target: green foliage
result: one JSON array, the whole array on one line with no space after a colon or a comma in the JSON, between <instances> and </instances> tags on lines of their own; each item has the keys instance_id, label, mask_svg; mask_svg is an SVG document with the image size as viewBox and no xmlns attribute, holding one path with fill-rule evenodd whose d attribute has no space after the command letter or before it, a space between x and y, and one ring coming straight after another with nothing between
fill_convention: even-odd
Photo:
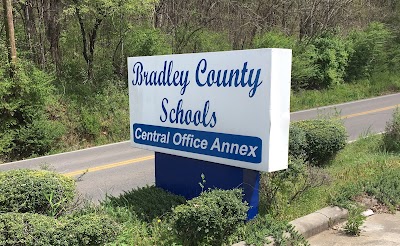
<instances>
[{"instance_id":1,"label":"green foliage","mask_svg":"<svg viewBox=\"0 0 400 246\"><path fill-rule=\"evenodd\" d=\"M75 88L75 92L70 94L69 98L64 98L64 102L66 109L61 118L61 122L71 130L65 135L67 148L76 143L77 139L83 143L100 144L125 140L129 135L129 113L128 92L124 86L118 85L116 81L109 81L110 85L105 86L101 88L95 89L85 88L85 85L71 87L69 90Z\"/></svg>"},{"instance_id":2,"label":"green foliage","mask_svg":"<svg viewBox=\"0 0 400 246\"><path fill-rule=\"evenodd\" d=\"M107 16L112 16L113 14L117 14L121 11L131 12L139 14L146 14L150 11L156 2L155 0L125 1L98 0L85 0L81 1L76 2L78 3L70 6L65 10L65 14L69 15L73 15L75 12L75 7L79 8L82 14L89 20L97 18L104 18Z\"/></svg>"},{"instance_id":3,"label":"green foliage","mask_svg":"<svg viewBox=\"0 0 400 246\"><path fill-rule=\"evenodd\" d=\"M276 220L271 216L269 215L265 216L257 217L244 225L243 223L229 239L229 243L233 244L241 241L245 241L247 245L252 245L259 246L268 245L273 241L273 245L281 246L290 245L309 245L302 235L295 230L292 225L287 222Z\"/></svg>"},{"instance_id":4,"label":"green foliage","mask_svg":"<svg viewBox=\"0 0 400 246\"><path fill-rule=\"evenodd\" d=\"M361 182L358 182L354 183L349 183L345 185L344 185L339 189L337 193L336 193L330 198L330 202L332 205L348 209L350 209L355 206L354 201L355 197L356 197L360 195L364 192L363 184L362 186Z\"/></svg>"},{"instance_id":5,"label":"green foliage","mask_svg":"<svg viewBox=\"0 0 400 246\"><path fill-rule=\"evenodd\" d=\"M19 212L23 213L27 212L54 215L59 215L65 212L66 208L72 203L75 195L75 184L72 179L53 172L41 170L33 170L22 169L18 170L12 170L0 173L0 212Z\"/></svg>"},{"instance_id":6,"label":"green foliage","mask_svg":"<svg viewBox=\"0 0 400 246\"><path fill-rule=\"evenodd\" d=\"M118 213L119 220L124 219L122 230L115 240L106 245L120 246L122 245L126 246L135 245L141 246L156 245L176 245L177 240L167 219L155 219L150 222L145 222L137 218L136 215L131 213L128 209L119 207L117 208L113 208L114 211L112 213L114 217ZM108 213L111 211L109 209Z\"/></svg>"},{"instance_id":7,"label":"green foliage","mask_svg":"<svg viewBox=\"0 0 400 246\"><path fill-rule=\"evenodd\" d=\"M209 52L222 51L231 50L232 46L229 41L228 36L226 33L222 32L214 32L207 30L203 30L197 35L196 39L193 43L193 52L197 51L198 52Z\"/></svg>"},{"instance_id":8,"label":"green foliage","mask_svg":"<svg viewBox=\"0 0 400 246\"><path fill-rule=\"evenodd\" d=\"M176 51L178 53L186 53L209 52L231 50L232 48L226 33L222 32L215 32L208 30L199 30L192 33L192 31L182 27L177 30L175 38L177 43L174 45L178 47Z\"/></svg>"},{"instance_id":9,"label":"green foliage","mask_svg":"<svg viewBox=\"0 0 400 246\"><path fill-rule=\"evenodd\" d=\"M107 196L105 203L104 201L102 206L118 208L119 207L126 208L139 219L150 223L153 219L161 217L165 214L172 211L171 209L181 204L185 203L185 198L181 196L175 195L160 188L153 186L141 188L127 192L125 192L118 197Z\"/></svg>"},{"instance_id":10,"label":"green foliage","mask_svg":"<svg viewBox=\"0 0 400 246\"><path fill-rule=\"evenodd\" d=\"M355 203L355 198L363 194L364 192L364 187L362 182L356 182L354 183L349 183L342 185L338 192L333 195L330 202L332 205L347 209L349 214L347 221L343 228L344 232L347 234L355 236L359 236L361 232L361 228L366 218L362 215L363 209L360 204Z\"/></svg>"},{"instance_id":11,"label":"green foliage","mask_svg":"<svg viewBox=\"0 0 400 246\"><path fill-rule=\"evenodd\" d=\"M293 49L296 45L296 39L293 37L288 36L283 33L279 31L270 31L272 32L267 32L261 35L259 35L255 36L253 43L256 48L282 48Z\"/></svg>"},{"instance_id":12,"label":"green foliage","mask_svg":"<svg viewBox=\"0 0 400 246\"><path fill-rule=\"evenodd\" d=\"M373 22L365 30L352 32L349 37L353 51L350 56L347 71L346 79L350 81L352 80L370 77L374 73L388 70L388 53L393 52L388 50L392 40L392 33L384 24Z\"/></svg>"},{"instance_id":13,"label":"green foliage","mask_svg":"<svg viewBox=\"0 0 400 246\"><path fill-rule=\"evenodd\" d=\"M399 38L396 39L398 39L397 42L393 41L392 42L390 46L390 48L387 52L388 58L388 70L391 72L395 73L399 71L400 69L400 45Z\"/></svg>"},{"instance_id":14,"label":"green foliage","mask_svg":"<svg viewBox=\"0 0 400 246\"><path fill-rule=\"evenodd\" d=\"M285 48L293 50L292 71L292 89L297 90L307 88L310 80L316 76L317 72L317 66L315 65L317 53L316 55L316 48L312 45L298 41L293 37L288 36L278 31L274 31L272 32L268 32L261 35L256 36L253 42L255 48Z\"/></svg>"},{"instance_id":15,"label":"green foliage","mask_svg":"<svg viewBox=\"0 0 400 246\"><path fill-rule=\"evenodd\" d=\"M68 245L68 241L63 236L62 225L54 218L38 214L24 213L0 213L0 246L7 246L15 245L34 246L57 245Z\"/></svg>"},{"instance_id":16,"label":"green foliage","mask_svg":"<svg viewBox=\"0 0 400 246\"><path fill-rule=\"evenodd\" d=\"M361 231L361 227L363 224L366 218L362 215L362 209L358 207L351 207L353 208L349 209L349 216L347 221L343 229L344 229L345 233L355 236L360 236Z\"/></svg>"},{"instance_id":17,"label":"green foliage","mask_svg":"<svg viewBox=\"0 0 400 246\"><path fill-rule=\"evenodd\" d=\"M126 57L147 56L171 54L171 48L169 44L168 36L161 32L160 30L149 27L136 25L132 25L129 23L119 23L119 26L105 28L103 36L110 35L110 28L112 28L112 34L115 38L108 40L104 40L98 43L98 49L95 55L94 65L95 77L95 84L106 87L110 85L121 84L126 85L126 78L127 70ZM112 53L108 48L111 41L115 47L115 49ZM119 27L122 30L118 30Z\"/></svg>"},{"instance_id":18,"label":"green foliage","mask_svg":"<svg viewBox=\"0 0 400 246\"><path fill-rule=\"evenodd\" d=\"M318 37L310 42L306 40L298 41L293 37L288 36L280 32L268 32L262 35L256 36L253 43L256 48L288 48L293 50L292 75L292 87L294 90L307 89L316 89L327 88L342 83L345 73L349 56L351 52L348 44L339 37L329 34Z\"/></svg>"},{"instance_id":19,"label":"green foliage","mask_svg":"<svg viewBox=\"0 0 400 246\"><path fill-rule=\"evenodd\" d=\"M376 198L380 202L386 206L393 211L399 207L400 203L400 168L388 168L387 170L383 170L378 174L376 174L373 178L354 183L349 184L345 186L339 191L337 196L332 200L332 204L343 207L347 208L351 208L355 197L365 193Z\"/></svg>"},{"instance_id":20,"label":"green foliage","mask_svg":"<svg viewBox=\"0 0 400 246\"><path fill-rule=\"evenodd\" d=\"M65 232L69 245L102 245L113 240L117 236L120 231L120 227L113 219L106 215L101 213L90 213L77 216L70 216L65 218L66 222L63 229Z\"/></svg>"},{"instance_id":21,"label":"green foliage","mask_svg":"<svg viewBox=\"0 0 400 246\"><path fill-rule=\"evenodd\" d=\"M128 57L135 56L147 56L158 55L171 54L171 48L167 42L167 38L160 30L152 28L135 27L131 27L129 34L125 39L125 45L126 53Z\"/></svg>"},{"instance_id":22,"label":"green foliage","mask_svg":"<svg viewBox=\"0 0 400 246\"><path fill-rule=\"evenodd\" d=\"M32 120L31 124L21 128L16 131L17 138L13 142L13 148L11 153L12 159L21 159L28 156L39 156L48 153L57 146L60 145L58 142L66 130L64 125L60 122L50 120L46 119L44 115L38 115L37 118Z\"/></svg>"},{"instance_id":23,"label":"green foliage","mask_svg":"<svg viewBox=\"0 0 400 246\"><path fill-rule=\"evenodd\" d=\"M246 203L242 201L242 191L237 189L225 191L219 189L203 192L200 196L188 201L187 204L179 205L173 209L172 218L172 226L173 228L184 245L220 245L226 241L227 237L233 233L239 225L246 220L248 207Z\"/></svg>"},{"instance_id":24,"label":"green foliage","mask_svg":"<svg viewBox=\"0 0 400 246\"><path fill-rule=\"evenodd\" d=\"M299 127L295 125L291 124L289 130L289 155L294 156L292 157L299 158L306 157L306 152L308 145L306 135L304 131Z\"/></svg>"},{"instance_id":25,"label":"green foliage","mask_svg":"<svg viewBox=\"0 0 400 246\"><path fill-rule=\"evenodd\" d=\"M288 169L270 173L262 173L260 184L260 215L267 213L276 217L280 217L285 207L291 206L296 200L311 189L329 183L329 176L322 170L311 166L301 158L290 158Z\"/></svg>"},{"instance_id":26,"label":"green foliage","mask_svg":"<svg viewBox=\"0 0 400 246\"><path fill-rule=\"evenodd\" d=\"M311 163L315 165L323 165L332 159L336 155L339 150L343 149L346 143L347 137L346 131L344 126L342 122L335 120L318 119L316 120L311 120L301 121L293 123L296 126L303 130L305 133L307 141L307 146L306 150L307 160Z\"/></svg>"},{"instance_id":27,"label":"green foliage","mask_svg":"<svg viewBox=\"0 0 400 246\"><path fill-rule=\"evenodd\" d=\"M317 89L326 88L342 83L345 75L346 69L348 62L350 51L349 47L343 39L337 36L328 34L317 38L311 42L315 47L316 56L315 59L315 64L317 67L317 72L315 76L310 81L308 87L309 88Z\"/></svg>"},{"instance_id":28,"label":"green foliage","mask_svg":"<svg viewBox=\"0 0 400 246\"><path fill-rule=\"evenodd\" d=\"M11 160L25 158L34 155L42 155L48 152L53 148L58 145L58 140L65 131L65 127L54 119L52 112L57 110L58 106L57 101L52 83L53 77L35 67L31 64L20 59L19 65L16 71L16 75L14 79L7 78L7 69L5 64L0 64L0 99L0 134L2 137L0 141L0 155L5 159Z\"/></svg>"},{"instance_id":29,"label":"green foliage","mask_svg":"<svg viewBox=\"0 0 400 246\"><path fill-rule=\"evenodd\" d=\"M365 184L365 189L368 194L375 197L382 203L389 207L389 209L393 211L398 208L399 208L400 204L400 167L395 169L390 169L384 170L378 175L376 175L375 179L371 182Z\"/></svg>"},{"instance_id":30,"label":"green foliage","mask_svg":"<svg viewBox=\"0 0 400 246\"><path fill-rule=\"evenodd\" d=\"M73 218L63 218L57 219L43 215L27 213L0 213L0 246L20 245L29 246L41 246L54 245L73 246L78 245L82 246L97 245L102 245L114 239L120 228L112 219L104 215L94 214Z\"/></svg>"},{"instance_id":31,"label":"green foliage","mask_svg":"<svg viewBox=\"0 0 400 246\"><path fill-rule=\"evenodd\" d=\"M352 101L373 97L400 91L400 76L396 73L376 73L369 78L352 82L352 83L339 84L328 89L318 90L302 90L291 94L291 112L295 111L319 107Z\"/></svg>"},{"instance_id":32,"label":"green foliage","mask_svg":"<svg viewBox=\"0 0 400 246\"><path fill-rule=\"evenodd\" d=\"M313 88L313 78L316 78L319 72L317 63L316 58L317 60L317 51L315 46L307 43L303 41L303 43L298 43L293 51L292 70L292 77L291 86L293 90L298 91L302 89L308 89Z\"/></svg>"},{"instance_id":33,"label":"green foliage","mask_svg":"<svg viewBox=\"0 0 400 246\"><path fill-rule=\"evenodd\" d=\"M385 150L389 151L400 152L400 109L398 108L393 112L393 117L391 121L387 122L383 136L383 146Z\"/></svg>"},{"instance_id":34,"label":"green foliage","mask_svg":"<svg viewBox=\"0 0 400 246\"><path fill-rule=\"evenodd\" d=\"M400 169L398 166L394 168L392 167L383 167L382 166L380 170L376 170L373 176L367 179L349 183L341 187L337 193L333 196L331 200L331 204L349 209L354 208L354 201L356 197L365 194L369 195L376 198L379 202L385 205L392 211L396 210L400 205Z\"/></svg>"}]
</instances>

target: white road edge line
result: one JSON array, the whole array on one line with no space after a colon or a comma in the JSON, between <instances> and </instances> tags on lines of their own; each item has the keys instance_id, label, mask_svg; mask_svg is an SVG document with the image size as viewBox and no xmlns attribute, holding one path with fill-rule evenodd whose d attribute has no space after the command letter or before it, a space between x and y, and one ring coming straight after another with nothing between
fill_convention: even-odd
<instances>
[{"instance_id":1,"label":"white road edge line","mask_svg":"<svg viewBox=\"0 0 400 246\"><path fill-rule=\"evenodd\" d=\"M363 137L359 137L356 139L349 141L346 142L349 144L350 144L366 138L370 136L381 135L385 133L385 131L381 131L383 132L379 132L366 135L368 136Z\"/></svg>"},{"instance_id":2,"label":"white road edge line","mask_svg":"<svg viewBox=\"0 0 400 246\"><path fill-rule=\"evenodd\" d=\"M100 149L100 148L113 146L123 144L131 142L129 141L125 141L121 142L114 143L98 146L90 147L73 151L60 153L51 155L44 156L28 159L12 162L0 164L0 166L12 164L22 163L23 162L33 160L38 160L46 158L60 156L69 154L74 153L80 152L88 150Z\"/></svg>"},{"instance_id":3,"label":"white road edge line","mask_svg":"<svg viewBox=\"0 0 400 246\"><path fill-rule=\"evenodd\" d=\"M291 114L296 114L300 113L313 111L317 110L321 110L325 109L338 107L340 106L349 105L362 102L378 100L383 98L399 96L400 98L400 93L396 93L398 94L393 94L381 96L373 98L362 99L360 100L343 103L339 104L324 106L310 109L304 110L299 111L291 112Z\"/></svg>"}]
</instances>

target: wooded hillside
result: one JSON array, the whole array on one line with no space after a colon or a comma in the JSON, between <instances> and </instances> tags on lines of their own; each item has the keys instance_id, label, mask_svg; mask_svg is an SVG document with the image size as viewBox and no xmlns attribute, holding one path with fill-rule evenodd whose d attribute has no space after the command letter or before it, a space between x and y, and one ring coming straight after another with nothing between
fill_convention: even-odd
<instances>
[{"instance_id":1,"label":"wooded hillside","mask_svg":"<svg viewBox=\"0 0 400 246\"><path fill-rule=\"evenodd\" d=\"M0 13L3 22L0 28L0 160L7 161L64 150L127 139L129 135L129 125L126 71L126 57L269 47L292 48L294 53L292 83L294 91L330 88L340 84L369 79L376 75L398 74L400 67L400 0L163 0L4 0ZM9 28L6 9L7 3L12 3L17 59L10 75Z\"/></svg>"}]
</instances>

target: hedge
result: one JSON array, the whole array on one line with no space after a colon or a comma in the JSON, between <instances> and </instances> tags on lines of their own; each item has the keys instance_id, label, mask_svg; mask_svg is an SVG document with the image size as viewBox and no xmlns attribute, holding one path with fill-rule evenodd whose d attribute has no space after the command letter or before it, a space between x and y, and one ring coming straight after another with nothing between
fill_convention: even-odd
<instances>
[{"instance_id":1,"label":"hedge","mask_svg":"<svg viewBox=\"0 0 400 246\"><path fill-rule=\"evenodd\" d=\"M51 245L56 246L60 245L69 246L103 245L108 242L112 241L119 232L120 228L112 219L105 215L93 213L75 217L68 217L57 219L52 217L39 214L25 213L17 213L11 212L9 213L0 213L0 246L24 245L25 246L47 246Z\"/></svg>"},{"instance_id":2,"label":"hedge","mask_svg":"<svg viewBox=\"0 0 400 246\"><path fill-rule=\"evenodd\" d=\"M61 215L65 210L73 201L75 194L75 188L76 188L74 180L57 173L43 170L34 170L21 169L17 170L12 170L4 172L0 172L0 212L19 212L23 213L27 212L51 215Z\"/></svg>"},{"instance_id":3,"label":"hedge","mask_svg":"<svg viewBox=\"0 0 400 246\"><path fill-rule=\"evenodd\" d=\"M310 120L300 121L292 124L304 131L306 142L307 142L305 146L306 158L311 164L318 165L322 165L326 163L330 160L336 155L338 151L344 148L346 144L347 136L346 130L343 124L337 120L318 119L314 120Z\"/></svg>"},{"instance_id":4,"label":"hedge","mask_svg":"<svg viewBox=\"0 0 400 246\"><path fill-rule=\"evenodd\" d=\"M172 226L180 239L184 245L221 245L236 229L239 226L246 220L248 207L246 203L242 201L242 190L238 189L232 190L221 190L217 189L215 190L203 192L200 196L188 201L187 204L179 205L173 209L172 218Z\"/></svg>"}]
</instances>

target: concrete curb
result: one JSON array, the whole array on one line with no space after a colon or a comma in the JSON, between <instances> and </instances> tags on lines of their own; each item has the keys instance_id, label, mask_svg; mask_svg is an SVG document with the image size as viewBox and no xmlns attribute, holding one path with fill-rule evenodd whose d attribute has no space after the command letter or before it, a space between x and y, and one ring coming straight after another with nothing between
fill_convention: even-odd
<instances>
[{"instance_id":1,"label":"concrete curb","mask_svg":"<svg viewBox=\"0 0 400 246\"><path fill-rule=\"evenodd\" d=\"M297 219L290 222L290 224L294 226L295 230L302 234L306 239L328 229L341 222L345 221L348 217L348 210L337 207L326 207L322 209ZM246 243L242 241L231 246L246 246Z\"/></svg>"},{"instance_id":2,"label":"concrete curb","mask_svg":"<svg viewBox=\"0 0 400 246\"><path fill-rule=\"evenodd\" d=\"M308 238L321 232L326 230L339 223L345 221L348 217L348 212L346 209L342 209L338 207L326 207L322 209L310 214L297 219L290 222L298 232L306 238Z\"/></svg>"}]
</instances>

